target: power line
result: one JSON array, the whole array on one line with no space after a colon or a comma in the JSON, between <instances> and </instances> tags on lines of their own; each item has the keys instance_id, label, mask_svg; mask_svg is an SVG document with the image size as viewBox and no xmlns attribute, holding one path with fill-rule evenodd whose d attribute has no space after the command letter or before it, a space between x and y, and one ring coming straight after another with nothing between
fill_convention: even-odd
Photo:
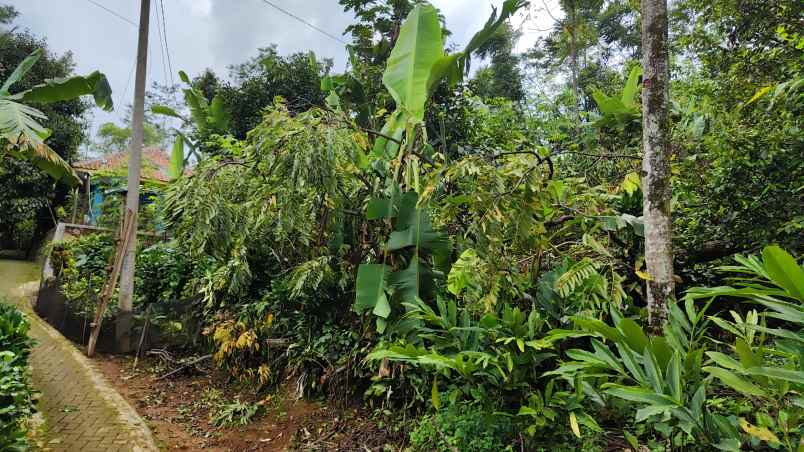
<instances>
[{"instance_id":1,"label":"power line","mask_svg":"<svg viewBox=\"0 0 804 452\"><path fill-rule=\"evenodd\" d=\"M164 83L167 84L168 77L166 61L165 52L165 48L163 44L163 38L162 29L160 26L160 22L159 13L157 9L153 9L156 21L156 26L158 34L159 39L160 53L162 65L163 79Z\"/></svg>"},{"instance_id":2,"label":"power line","mask_svg":"<svg viewBox=\"0 0 804 452\"><path fill-rule=\"evenodd\" d=\"M167 57L169 72L171 81L171 85L175 85L174 76L172 65L171 56L169 48L166 27L166 18L164 4L164 0L160 0L160 4L162 16L162 23L163 31L162 35L164 40L165 50Z\"/></svg>"},{"instance_id":3,"label":"power line","mask_svg":"<svg viewBox=\"0 0 804 452\"><path fill-rule=\"evenodd\" d=\"M137 28L140 26L130 19L116 12L97 2L93 0L85 0L89 3L103 10L121 20ZM136 66L136 60L132 66L132 67L127 80L125 88L122 95L118 100L118 105L122 105L127 95L130 85Z\"/></svg>"},{"instance_id":4,"label":"power line","mask_svg":"<svg viewBox=\"0 0 804 452\"><path fill-rule=\"evenodd\" d=\"M93 0L85 0L88 2L102 9L120 19L130 24L135 27L138 27L138 24L131 20L112 10L97 2Z\"/></svg>"},{"instance_id":5,"label":"power line","mask_svg":"<svg viewBox=\"0 0 804 452\"><path fill-rule=\"evenodd\" d=\"M268 0L262 0L263 2L286 15L306 25L311 28L336 41L344 45L348 45L349 44L338 37L322 29L298 16L282 8Z\"/></svg>"},{"instance_id":6,"label":"power line","mask_svg":"<svg viewBox=\"0 0 804 452\"><path fill-rule=\"evenodd\" d=\"M118 105L123 105L123 101L124 102L128 92L130 86L131 80L134 74L136 66L136 59L134 63L135 64L133 64L127 80L125 88L122 95L119 99Z\"/></svg>"}]
</instances>

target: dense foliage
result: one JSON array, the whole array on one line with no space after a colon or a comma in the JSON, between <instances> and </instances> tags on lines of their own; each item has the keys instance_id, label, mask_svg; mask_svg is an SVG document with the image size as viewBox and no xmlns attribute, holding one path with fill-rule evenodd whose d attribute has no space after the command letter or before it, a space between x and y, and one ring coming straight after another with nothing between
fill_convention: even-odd
<instances>
[{"instance_id":1,"label":"dense foliage","mask_svg":"<svg viewBox=\"0 0 804 452\"><path fill-rule=\"evenodd\" d=\"M297 393L416 417L409 444L415 450L604 450L610 447L661 450L801 449L804 422L802 211L801 105L801 35L794 32L794 5L779 1L738 8L726 1L674 3L674 79L671 91L673 215L679 301L668 306L670 319L656 330L646 327L645 284L653 278L645 269L641 173L642 145L641 68L639 64L638 13L630 1L560 1L565 16L526 56L513 53L516 31L507 21L527 2L507 0L462 50L447 45L440 12L426 2L341 0L359 21L347 30L352 36L350 71L335 75L308 53L281 58L272 47L236 70L235 82L226 85L209 72L193 79L181 72L188 114L157 104L152 111L183 120L175 149L182 164L189 146L199 159L191 174L177 173L165 191L159 214L173 240L140 250L137 273L137 307L162 305L166 322L182 326L188 343L211 352L216 365L236 379L266 389L287 381ZM71 303L89 312L108 264L111 240L92 235L59 247L65 291ZM257 417L259 407L238 402L227 405L214 422L223 426ZM539 77L564 72L537 93L526 84L522 58ZM488 56L491 64L467 79L473 57Z\"/></svg>"},{"instance_id":2,"label":"dense foliage","mask_svg":"<svg viewBox=\"0 0 804 452\"><path fill-rule=\"evenodd\" d=\"M0 248L26 249L53 226L53 218L59 207L65 205L67 190L65 186L54 187L54 181L47 175L38 170L34 164L28 161L4 158L0 162L0 210L4 213L0 219ZM4 34L0 42L0 79L6 80L19 63L37 49L45 49L43 57L31 70L28 77L18 82L14 87L20 90L28 89L47 78L65 77L73 71L74 63L70 55L54 55L48 51L46 42L26 32L12 31ZM88 106L78 99L51 105L36 105L49 119L42 124L54 131L49 140L50 147L67 161L74 161L77 155L78 147L84 137L85 126L83 116ZM10 24L18 14L12 9L11 14L4 18L3 24Z\"/></svg>"},{"instance_id":3,"label":"dense foliage","mask_svg":"<svg viewBox=\"0 0 804 452\"><path fill-rule=\"evenodd\" d=\"M106 110L112 110L111 90L105 75L97 71L85 76L69 76L72 69L72 62L69 55L59 58L48 55L46 44L25 33L16 35L13 29L0 38L2 59L0 66L6 72L0 92L0 172L3 182L0 206L8 213L0 225L0 245L27 249L30 254L34 238L40 237L48 227L55 225L56 217L51 200L65 201L63 187L57 192L57 183L75 185L79 182L76 173L65 159L71 160L82 135L81 118L87 106L78 100L83 95L93 95L96 105ZM17 16L15 10L9 7L0 11L0 23L7 24ZM56 181L44 180L30 172L33 166ZM43 221L42 215L48 211L50 215ZM63 146L57 152L51 145ZM31 78L33 74L48 78ZM56 134L47 126L55 126Z\"/></svg>"},{"instance_id":4,"label":"dense foliage","mask_svg":"<svg viewBox=\"0 0 804 452\"><path fill-rule=\"evenodd\" d=\"M146 311L149 325L157 325L166 342L173 340L191 345L198 341L200 332L197 317L193 312L193 298L185 292L187 282L191 277L191 269L188 256L172 242L161 242L151 239L139 244L134 282L135 288L134 308L141 315L137 317L137 326L144 326ZM106 232L86 235L60 243L52 243L50 254L55 271L68 305L68 313L79 318L90 319L95 317L98 300L102 291L114 246L113 238ZM118 300L115 292L105 314L106 318L114 317L118 311Z\"/></svg>"},{"instance_id":5,"label":"dense foliage","mask_svg":"<svg viewBox=\"0 0 804 452\"><path fill-rule=\"evenodd\" d=\"M0 300L0 407L0 450L27 450L28 446L27 435L29 421L35 409L34 400L34 391L31 385L28 358L34 341L28 336L29 326L28 320L18 309L4 300Z\"/></svg>"}]
</instances>

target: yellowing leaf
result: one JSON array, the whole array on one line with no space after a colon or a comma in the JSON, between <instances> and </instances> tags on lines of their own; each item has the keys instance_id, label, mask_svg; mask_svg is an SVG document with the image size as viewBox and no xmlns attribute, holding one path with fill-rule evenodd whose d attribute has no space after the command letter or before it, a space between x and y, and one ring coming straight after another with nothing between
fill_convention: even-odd
<instances>
[{"instance_id":1,"label":"yellowing leaf","mask_svg":"<svg viewBox=\"0 0 804 452\"><path fill-rule=\"evenodd\" d=\"M781 443L777 436L765 427L758 427L751 424L747 422L745 418L740 418L740 426L745 432L754 437L766 442L771 443Z\"/></svg>"},{"instance_id":2,"label":"yellowing leaf","mask_svg":"<svg viewBox=\"0 0 804 452\"><path fill-rule=\"evenodd\" d=\"M569 416L570 425L573 432L576 436L576 437L581 438L580 430L578 422L576 416L574 412L571 412Z\"/></svg>"},{"instance_id":3,"label":"yellowing leaf","mask_svg":"<svg viewBox=\"0 0 804 452\"><path fill-rule=\"evenodd\" d=\"M438 386L437 377L433 380L433 385L431 391L432 404L436 410L440 410L441 405L440 396Z\"/></svg>"},{"instance_id":4,"label":"yellowing leaf","mask_svg":"<svg viewBox=\"0 0 804 452\"><path fill-rule=\"evenodd\" d=\"M630 195L637 191L641 186L641 182L639 174L636 172L631 172L626 175L623 181L620 186L623 191Z\"/></svg>"},{"instance_id":5,"label":"yellowing leaf","mask_svg":"<svg viewBox=\"0 0 804 452\"><path fill-rule=\"evenodd\" d=\"M635 270L636 275L640 278L647 281L652 281L655 279L649 273L637 270L636 272Z\"/></svg>"},{"instance_id":6,"label":"yellowing leaf","mask_svg":"<svg viewBox=\"0 0 804 452\"><path fill-rule=\"evenodd\" d=\"M766 95L774 88L774 85L770 85L764 87L759 90L746 102L745 106L746 106L750 105Z\"/></svg>"}]
</instances>

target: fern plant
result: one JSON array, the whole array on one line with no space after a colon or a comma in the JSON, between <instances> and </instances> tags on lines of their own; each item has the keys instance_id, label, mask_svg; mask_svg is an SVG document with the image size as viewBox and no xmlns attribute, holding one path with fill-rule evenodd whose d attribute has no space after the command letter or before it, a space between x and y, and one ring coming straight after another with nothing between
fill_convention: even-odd
<instances>
[{"instance_id":1,"label":"fern plant","mask_svg":"<svg viewBox=\"0 0 804 452\"><path fill-rule=\"evenodd\" d=\"M599 283L601 277L596 269L600 266L591 259L586 257L581 260L570 267L554 282L554 288L561 297L568 297L579 288L594 278L595 280L592 284Z\"/></svg>"}]
</instances>

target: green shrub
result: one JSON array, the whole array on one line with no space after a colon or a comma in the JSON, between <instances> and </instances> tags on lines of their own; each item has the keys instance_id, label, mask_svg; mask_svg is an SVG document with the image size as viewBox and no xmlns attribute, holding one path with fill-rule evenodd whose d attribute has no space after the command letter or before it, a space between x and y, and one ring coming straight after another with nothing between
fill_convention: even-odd
<instances>
[{"instance_id":1,"label":"green shrub","mask_svg":"<svg viewBox=\"0 0 804 452\"><path fill-rule=\"evenodd\" d=\"M89 234L70 241L54 245L51 254L51 259L61 279L64 294L76 313L94 316L97 300L104 285L111 255L114 251L114 240L109 234ZM174 301L180 298L187 282L190 273L188 257L171 243L158 243L138 250L135 279L135 306ZM110 316L117 311L117 298L115 294L105 315Z\"/></svg>"},{"instance_id":2,"label":"green shrub","mask_svg":"<svg viewBox=\"0 0 804 452\"><path fill-rule=\"evenodd\" d=\"M423 417L420 421L418 427L410 433L410 446L413 451L453 451L458 450L462 452L508 451L513 450L512 445L516 430L509 418L498 414L492 414L494 410L488 410L477 404L454 404L436 414Z\"/></svg>"},{"instance_id":3,"label":"green shrub","mask_svg":"<svg viewBox=\"0 0 804 452\"><path fill-rule=\"evenodd\" d=\"M22 313L12 305L4 304L0 301L0 450L27 450L26 434L27 430L27 421L34 412L33 389L30 382L28 364L28 359L33 342L28 336L29 324Z\"/></svg>"},{"instance_id":4,"label":"green shrub","mask_svg":"<svg viewBox=\"0 0 804 452\"><path fill-rule=\"evenodd\" d=\"M739 265L720 268L737 275L728 279L732 286L689 289L682 303L670 304L670 314L662 335L648 336L636 322L612 308L611 323L581 316L572 317L578 328L599 337L590 340L591 348L566 350L567 362L542 376L561 376L604 406L634 415L634 424L645 432L656 431L651 440L661 437L674 447L740 450L747 444L754 450L767 446L774 449L801 450L804 406L800 396L804 388L804 368L802 364L804 337L801 328L804 323L804 269L792 255L775 245L763 249L762 258L736 256ZM766 311L750 310L743 315L731 309L732 322L705 312L717 297L728 297L764 306ZM713 323L722 330L715 336Z\"/></svg>"},{"instance_id":5,"label":"green shrub","mask_svg":"<svg viewBox=\"0 0 804 452\"><path fill-rule=\"evenodd\" d=\"M251 423L260 410L261 405L254 403L243 402L236 400L230 403L221 405L218 409L218 412L212 416L212 422L215 426L220 427L245 426Z\"/></svg>"}]
</instances>

